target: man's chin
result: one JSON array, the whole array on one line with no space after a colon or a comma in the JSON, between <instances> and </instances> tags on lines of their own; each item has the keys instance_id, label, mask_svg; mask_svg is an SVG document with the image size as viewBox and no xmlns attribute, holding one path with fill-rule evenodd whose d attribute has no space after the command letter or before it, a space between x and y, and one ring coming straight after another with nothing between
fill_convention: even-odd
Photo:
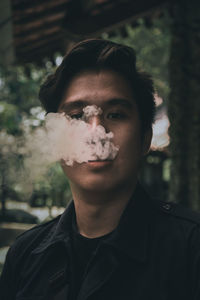
<instances>
[{"instance_id":1,"label":"man's chin","mask_svg":"<svg viewBox=\"0 0 200 300\"><path fill-rule=\"evenodd\" d=\"M92 193L90 192L99 193L105 193L113 191L111 190L116 190L118 184L113 181L115 180L108 180L108 178L105 182L105 176L93 176L93 178L89 178L89 175L88 178L84 178L83 180L74 182L76 181L71 182L72 189L74 188L87 192Z\"/></svg>"}]
</instances>

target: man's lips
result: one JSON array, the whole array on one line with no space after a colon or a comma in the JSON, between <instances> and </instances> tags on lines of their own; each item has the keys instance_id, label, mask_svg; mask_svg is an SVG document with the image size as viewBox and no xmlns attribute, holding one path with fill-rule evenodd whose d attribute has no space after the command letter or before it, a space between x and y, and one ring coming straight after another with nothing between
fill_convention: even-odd
<instances>
[{"instance_id":1,"label":"man's lips","mask_svg":"<svg viewBox=\"0 0 200 300\"><path fill-rule=\"evenodd\" d=\"M111 162L113 160L107 160L109 159L103 160L99 160L101 159L97 160L88 160L88 162Z\"/></svg>"},{"instance_id":2,"label":"man's lips","mask_svg":"<svg viewBox=\"0 0 200 300\"><path fill-rule=\"evenodd\" d=\"M88 166L96 168L99 168L107 166L111 164L112 162L112 160L89 160L87 164L88 164Z\"/></svg>"}]
</instances>

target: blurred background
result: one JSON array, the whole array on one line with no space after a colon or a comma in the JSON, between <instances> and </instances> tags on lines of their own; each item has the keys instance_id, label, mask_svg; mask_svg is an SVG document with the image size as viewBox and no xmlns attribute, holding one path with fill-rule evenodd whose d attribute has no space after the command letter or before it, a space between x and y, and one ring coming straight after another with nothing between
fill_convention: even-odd
<instances>
[{"instance_id":1,"label":"blurred background","mask_svg":"<svg viewBox=\"0 0 200 300\"><path fill-rule=\"evenodd\" d=\"M47 75L51 74L60 63L65 53L75 43L83 39L93 37L104 38L131 46L136 50L138 68L151 74L155 83L157 112L156 118L153 130L154 134L151 149L143 164L140 179L153 196L165 201L179 202L195 210L200 210L200 45L200 3L194 0L161 1L151 0L147 1L143 0L37 0L33 1L23 0L1 0L0 5L0 270L3 264L8 247L12 244L17 235L37 224L49 220L62 212L71 198L68 181L63 174L59 164L51 165L44 179L38 178L31 186L27 186L26 180L20 180L18 175L23 168L23 163L26 151L23 146L23 140L25 135L32 132L43 124L45 114L38 100L38 93L39 87Z\"/></svg>"}]
</instances>

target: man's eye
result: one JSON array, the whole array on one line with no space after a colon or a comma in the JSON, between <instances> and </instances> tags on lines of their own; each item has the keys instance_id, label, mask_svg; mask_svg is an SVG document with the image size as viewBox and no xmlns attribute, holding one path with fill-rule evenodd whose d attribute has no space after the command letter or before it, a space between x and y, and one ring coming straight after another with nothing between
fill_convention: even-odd
<instances>
[{"instance_id":1,"label":"man's eye","mask_svg":"<svg viewBox=\"0 0 200 300\"><path fill-rule=\"evenodd\" d=\"M114 112L112 113L108 113L107 118L110 119L118 119L116 120L120 119L123 119L127 116L123 113L119 112Z\"/></svg>"},{"instance_id":2,"label":"man's eye","mask_svg":"<svg viewBox=\"0 0 200 300\"><path fill-rule=\"evenodd\" d=\"M74 119L81 119L83 115L83 113L81 112L79 113L75 113L70 115L71 118Z\"/></svg>"}]
</instances>

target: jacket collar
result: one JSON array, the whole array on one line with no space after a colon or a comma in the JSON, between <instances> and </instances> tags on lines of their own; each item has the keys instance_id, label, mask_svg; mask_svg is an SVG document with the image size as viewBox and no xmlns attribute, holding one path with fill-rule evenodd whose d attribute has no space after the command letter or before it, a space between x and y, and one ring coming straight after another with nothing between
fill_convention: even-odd
<instances>
[{"instance_id":1,"label":"jacket collar","mask_svg":"<svg viewBox=\"0 0 200 300\"><path fill-rule=\"evenodd\" d=\"M36 254L41 253L44 251L57 244L62 244L66 246L69 240L70 236L71 229L72 223L72 218L74 214L74 205L73 201L71 201L66 209L63 214L62 214L52 221L55 222L49 231L47 235L41 242L32 252L32 253Z\"/></svg>"},{"instance_id":2,"label":"jacket collar","mask_svg":"<svg viewBox=\"0 0 200 300\"><path fill-rule=\"evenodd\" d=\"M150 201L149 197L139 184L138 184L135 191L126 208L121 218L118 226L111 236L103 242L116 248L120 251L132 258L142 262L146 260L147 256L148 244L148 230L150 222L150 213L151 209ZM66 246L69 241L72 223L72 218L74 214L74 205L73 200L62 215L58 217L51 229L47 235L38 246L31 252L35 254L40 253L57 244L62 244Z\"/></svg>"}]
</instances>

